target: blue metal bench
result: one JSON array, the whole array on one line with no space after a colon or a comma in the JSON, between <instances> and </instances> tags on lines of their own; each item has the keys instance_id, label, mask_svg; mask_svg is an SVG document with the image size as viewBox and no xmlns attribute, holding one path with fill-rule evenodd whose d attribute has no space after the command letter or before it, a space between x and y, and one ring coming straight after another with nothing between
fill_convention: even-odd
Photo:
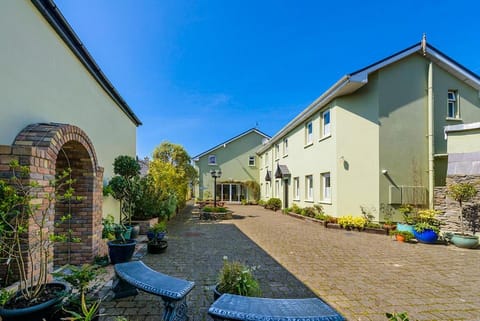
<instances>
[{"instance_id":1,"label":"blue metal bench","mask_svg":"<svg viewBox=\"0 0 480 321\"><path fill-rule=\"evenodd\" d=\"M276 299L249 297L227 294L223 294L218 300L213 303L209 309L208 313L215 321L234 320L263 321L344 321L345 319L340 314L327 304L318 298L296 299Z\"/></svg>"},{"instance_id":2,"label":"blue metal bench","mask_svg":"<svg viewBox=\"0 0 480 321\"><path fill-rule=\"evenodd\" d=\"M115 264L115 269L116 273L119 278L119 282L114 286L115 298L125 297L138 294L138 289L161 297L164 303L164 308L163 321L181 321L188 320L187 312L186 295L191 291L194 286L194 282L189 281L169 276L156 271L150 268L140 261L130 262Z\"/></svg>"}]
</instances>

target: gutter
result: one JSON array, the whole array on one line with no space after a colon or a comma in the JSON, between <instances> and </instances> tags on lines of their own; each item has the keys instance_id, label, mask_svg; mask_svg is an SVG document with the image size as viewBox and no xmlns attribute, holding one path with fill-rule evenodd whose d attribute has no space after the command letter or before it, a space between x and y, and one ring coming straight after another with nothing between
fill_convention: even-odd
<instances>
[{"instance_id":1,"label":"gutter","mask_svg":"<svg viewBox=\"0 0 480 321\"><path fill-rule=\"evenodd\" d=\"M31 0L31 1L51 26L67 45L97 82L117 105L129 118L137 127L143 124L142 123L104 74L89 53L61 13L53 0Z\"/></svg>"}]
</instances>

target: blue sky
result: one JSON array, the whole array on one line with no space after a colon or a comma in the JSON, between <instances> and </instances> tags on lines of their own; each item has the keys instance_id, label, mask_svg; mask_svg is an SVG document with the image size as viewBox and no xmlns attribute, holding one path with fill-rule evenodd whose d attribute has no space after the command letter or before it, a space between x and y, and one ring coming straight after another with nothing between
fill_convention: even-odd
<instances>
[{"instance_id":1,"label":"blue sky","mask_svg":"<svg viewBox=\"0 0 480 321\"><path fill-rule=\"evenodd\" d=\"M151 156L154 147L165 141L183 145L192 157L255 126L266 134L273 135L341 77L420 41L423 33L427 33L427 42L476 73L480 75L480 27L478 23L479 4L475 1L320 1L178 0L54 0L59 8L100 67L144 124L137 129L137 153L140 157Z\"/></svg>"}]
</instances>

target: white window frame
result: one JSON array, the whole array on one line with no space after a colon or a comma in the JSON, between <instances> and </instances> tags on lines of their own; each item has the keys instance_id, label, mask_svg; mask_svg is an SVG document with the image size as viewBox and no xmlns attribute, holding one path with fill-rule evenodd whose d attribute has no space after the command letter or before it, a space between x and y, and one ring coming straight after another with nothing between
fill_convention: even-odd
<instances>
[{"instance_id":1,"label":"white window frame","mask_svg":"<svg viewBox=\"0 0 480 321\"><path fill-rule=\"evenodd\" d=\"M283 141L283 155L284 157L288 155L288 138L284 138Z\"/></svg>"},{"instance_id":2,"label":"white window frame","mask_svg":"<svg viewBox=\"0 0 480 321\"><path fill-rule=\"evenodd\" d=\"M265 155L265 161L264 165L267 166L268 166L268 152L266 152Z\"/></svg>"},{"instance_id":3,"label":"white window frame","mask_svg":"<svg viewBox=\"0 0 480 321\"><path fill-rule=\"evenodd\" d=\"M324 172L326 173L321 173L321 180L322 184L321 199L324 202L331 202L332 196L331 180L331 176L330 172Z\"/></svg>"},{"instance_id":4,"label":"white window frame","mask_svg":"<svg viewBox=\"0 0 480 321\"><path fill-rule=\"evenodd\" d=\"M270 183L267 181L265 185L265 195L268 199L270 196Z\"/></svg>"},{"instance_id":5,"label":"white window frame","mask_svg":"<svg viewBox=\"0 0 480 321\"><path fill-rule=\"evenodd\" d=\"M458 91L456 90L448 90L447 95L447 118L450 119L459 119L460 117L459 106Z\"/></svg>"},{"instance_id":6,"label":"white window frame","mask_svg":"<svg viewBox=\"0 0 480 321\"><path fill-rule=\"evenodd\" d=\"M280 147L279 144L275 144L274 149L275 156L275 160L278 160L279 158L280 151Z\"/></svg>"},{"instance_id":7,"label":"white window frame","mask_svg":"<svg viewBox=\"0 0 480 321\"><path fill-rule=\"evenodd\" d=\"M280 189L280 180L276 179L278 180L275 180L275 197L279 198L277 197L279 197Z\"/></svg>"},{"instance_id":8,"label":"white window frame","mask_svg":"<svg viewBox=\"0 0 480 321\"><path fill-rule=\"evenodd\" d=\"M310 121L306 123L305 128L305 145L309 145L313 144L313 123L314 122Z\"/></svg>"},{"instance_id":9,"label":"white window frame","mask_svg":"<svg viewBox=\"0 0 480 321\"><path fill-rule=\"evenodd\" d=\"M330 109L328 109L322 113L321 122L322 120L322 136L323 138L331 136L331 114ZM328 114L328 123L326 123L327 116Z\"/></svg>"},{"instance_id":10,"label":"white window frame","mask_svg":"<svg viewBox=\"0 0 480 321\"><path fill-rule=\"evenodd\" d=\"M305 201L313 202L313 175L306 175L305 178L305 188L306 186L305 193Z\"/></svg>"},{"instance_id":11,"label":"white window frame","mask_svg":"<svg viewBox=\"0 0 480 321\"><path fill-rule=\"evenodd\" d=\"M254 156L249 156L248 163L249 166L251 167L255 167L256 165L256 157Z\"/></svg>"},{"instance_id":12,"label":"white window frame","mask_svg":"<svg viewBox=\"0 0 480 321\"><path fill-rule=\"evenodd\" d=\"M293 194L294 196L294 200L300 200L300 182L299 177L294 177L293 180L293 190L294 188Z\"/></svg>"},{"instance_id":13,"label":"white window frame","mask_svg":"<svg viewBox=\"0 0 480 321\"><path fill-rule=\"evenodd\" d=\"M208 156L208 165L217 165L216 159L216 155L212 154Z\"/></svg>"}]
</instances>

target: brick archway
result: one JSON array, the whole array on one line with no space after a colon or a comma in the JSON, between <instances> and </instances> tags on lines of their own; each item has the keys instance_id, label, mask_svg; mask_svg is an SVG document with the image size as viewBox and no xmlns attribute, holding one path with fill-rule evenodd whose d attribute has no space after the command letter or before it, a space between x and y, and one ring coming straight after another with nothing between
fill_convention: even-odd
<instances>
[{"instance_id":1,"label":"brick archway","mask_svg":"<svg viewBox=\"0 0 480 321\"><path fill-rule=\"evenodd\" d=\"M103 196L102 192L103 168L98 166L97 158L93 144L85 132L78 127L69 124L51 123L39 123L29 125L20 132L8 150L5 146L0 146L0 157L8 152L10 160L17 159L21 165L28 165L30 169L30 180L35 181L42 187L44 192L51 188L48 183L59 173L66 168L72 168L72 178L76 180L74 187L76 195L83 197L82 201L75 204L56 204L48 221L52 223L48 227L51 232L65 230L70 228L73 232L73 236L80 238L82 243L55 245L54 256L54 265L58 266L66 263L79 264L92 262L95 256L104 254L106 250L101 238L102 226L102 206ZM71 206L72 219L61 226L54 227L54 222L67 211L67 206ZM32 201L46 209L46 201L40 197L44 193L38 193L37 198ZM7 170L5 165L0 162L0 175Z\"/></svg>"}]
</instances>

